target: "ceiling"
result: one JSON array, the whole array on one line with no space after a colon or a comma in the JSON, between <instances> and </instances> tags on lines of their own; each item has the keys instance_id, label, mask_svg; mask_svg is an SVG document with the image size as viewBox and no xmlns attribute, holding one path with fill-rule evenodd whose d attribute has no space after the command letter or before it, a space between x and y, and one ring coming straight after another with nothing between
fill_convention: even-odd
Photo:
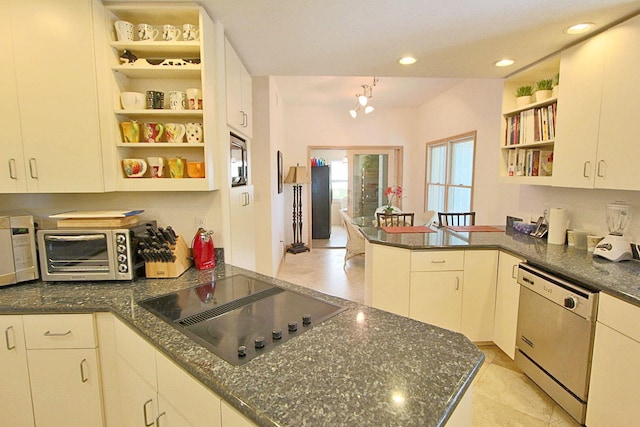
<instances>
[{"instance_id":1,"label":"ceiling","mask_svg":"<svg viewBox=\"0 0 640 427\"><path fill-rule=\"evenodd\" d=\"M578 22L591 22L595 24L594 32L600 31L614 23L640 12L640 0L447 0L238 0L199 0L210 14L222 22L227 36L252 76L295 76L278 79L278 86L285 102L351 105L362 84L371 84L374 75L381 79L373 94L379 106L384 106L384 91L388 92L388 106L414 106L447 89L463 78L502 78L541 59L593 34L570 36L563 33L563 29ZM404 55L414 56L419 61L411 66L400 66L397 61ZM505 57L516 61L512 67L496 68L494 62Z\"/></svg>"}]
</instances>

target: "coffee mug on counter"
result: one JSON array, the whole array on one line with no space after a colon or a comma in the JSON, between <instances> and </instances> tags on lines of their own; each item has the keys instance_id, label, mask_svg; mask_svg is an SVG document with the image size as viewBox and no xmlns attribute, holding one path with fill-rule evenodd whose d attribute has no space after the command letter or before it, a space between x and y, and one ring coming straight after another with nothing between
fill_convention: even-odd
<instances>
[{"instance_id":1,"label":"coffee mug on counter","mask_svg":"<svg viewBox=\"0 0 640 427\"><path fill-rule=\"evenodd\" d=\"M199 34L199 32L198 27L192 24L185 24L184 23L182 33L183 31L183 39L186 41L194 41L198 40Z\"/></svg>"},{"instance_id":2,"label":"coffee mug on counter","mask_svg":"<svg viewBox=\"0 0 640 427\"><path fill-rule=\"evenodd\" d=\"M185 132L186 134L186 128L184 124L178 123L167 123L165 127L166 140L170 143L180 143L184 142Z\"/></svg>"},{"instance_id":3,"label":"coffee mug on counter","mask_svg":"<svg viewBox=\"0 0 640 427\"><path fill-rule=\"evenodd\" d=\"M123 142L136 143L140 141L140 133L139 124L135 121L128 121L120 123L123 138Z\"/></svg>"},{"instance_id":4,"label":"coffee mug on counter","mask_svg":"<svg viewBox=\"0 0 640 427\"><path fill-rule=\"evenodd\" d=\"M123 109L128 110L141 110L145 109L145 94L138 92L123 92L120 94L120 98Z\"/></svg>"},{"instance_id":5,"label":"coffee mug on counter","mask_svg":"<svg viewBox=\"0 0 640 427\"><path fill-rule=\"evenodd\" d=\"M143 141L151 143L159 142L164 134L164 125L161 123L151 123L147 122L143 124Z\"/></svg>"},{"instance_id":6,"label":"coffee mug on counter","mask_svg":"<svg viewBox=\"0 0 640 427\"><path fill-rule=\"evenodd\" d=\"M146 173L147 169L147 163L142 159L128 158L122 160L122 164L123 170L126 176L130 178L134 178L141 177Z\"/></svg>"},{"instance_id":7,"label":"coffee mug on counter","mask_svg":"<svg viewBox=\"0 0 640 427\"><path fill-rule=\"evenodd\" d=\"M113 24L116 30L116 36L118 41L134 41L134 26L131 22L125 21L117 21Z\"/></svg>"},{"instance_id":8,"label":"coffee mug on counter","mask_svg":"<svg viewBox=\"0 0 640 427\"><path fill-rule=\"evenodd\" d=\"M164 157L147 157L147 161L150 172L151 178L162 178L164 175Z\"/></svg>"},{"instance_id":9,"label":"coffee mug on counter","mask_svg":"<svg viewBox=\"0 0 640 427\"><path fill-rule=\"evenodd\" d=\"M186 93L182 91L169 91L169 105L170 109L175 110L184 110L186 107Z\"/></svg>"},{"instance_id":10,"label":"coffee mug on counter","mask_svg":"<svg viewBox=\"0 0 640 427\"><path fill-rule=\"evenodd\" d=\"M178 157L179 158L172 158L168 159L168 163L170 175L171 178L184 178L185 171L185 167L186 159Z\"/></svg>"},{"instance_id":11,"label":"coffee mug on counter","mask_svg":"<svg viewBox=\"0 0 640 427\"><path fill-rule=\"evenodd\" d=\"M162 39L165 41L177 41L180 36L181 32L181 30L170 24L167 24L163 25L163 34Z\"/></svg>"},{"instance_id":12,"label":"coffee mug on counter","mask_svg":"<svg viewBox=\"0 0 640 427\"><path fill-rule=\"evenodd\" d=\"M205 176L204 162L187 162L187 175L191 178L204 178Z\"/></svg>"},{"instance_id":13,"label":"coffee mug on counter","mask_svg":"<svg viewBox=\"0 0 640 427\"><path fill-rule=\"evenodd\" d=\"M186 124L186 135L188 143L203 143L203 131L202 124L200 123L191 122Z\"/></svg>"},{"instance_id":14,"label":"coffee mug on counter","mask_svg":"<svg viewBox=\"0 0 640 427\"><path fill-rule=\"evenodd\" d=\"M159 34L159 31L149 24L142 23L138 25L138 37L140 41L152 41L156 39Z\"/></svg>"}]
</instances>

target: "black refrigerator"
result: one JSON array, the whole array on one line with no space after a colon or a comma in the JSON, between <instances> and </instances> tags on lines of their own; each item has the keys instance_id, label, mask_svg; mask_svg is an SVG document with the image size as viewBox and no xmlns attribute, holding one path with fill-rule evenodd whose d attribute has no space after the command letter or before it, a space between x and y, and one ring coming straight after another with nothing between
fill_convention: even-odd
<instances>
[{"instance_id":1,"label":"black refrigerator","mask_svg":"<svg viewBox=\"0 0 640 427\"><path fill-rule=\"evenodd\" d=\"M331 201L330 166L316 166L311 168L312 184L312 239L329 239L331 231Z\"/></svg>"}]
</instances>

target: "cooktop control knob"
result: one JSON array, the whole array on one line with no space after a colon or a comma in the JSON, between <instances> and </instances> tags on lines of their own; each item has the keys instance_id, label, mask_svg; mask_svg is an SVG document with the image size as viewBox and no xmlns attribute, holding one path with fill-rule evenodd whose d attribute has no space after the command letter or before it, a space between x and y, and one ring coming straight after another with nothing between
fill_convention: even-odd
<instances>
[{"instance_id":1,"label":"cooktop control knob","mask_svg":"<svg viewBox=\"0 0 640 427\"><path fill-rule=\"evenodd\" d=\"M298 323L295 321L293 321L288 323L288 328L289 332L293 332L297 331L298 327Z\"/></svg>"},{"instance_id":2,"label":"cooktop control knob","mask_svg":"<svg viewBox=\"0 0 640 427\"><path fill-rule=\"evenodd\" d=\"M575 309L577 305L577 302L574 296L568 296L564 298L564 307L565 307L569 309Z\"/></svg>"},{"instance_id":3,"label":"cooktop control knob","mask_svg":"<svg viewBox=\"0 0 640 427\"><path fill-rule=\"evenodd\" d=\"M254 342L255 344L255 348L259 349L265 347L265 340L264 336L259 336L255 338Z\"/></svg>"},{"instance_id":4,"label":"cooktop control knob","mask_svg":"<svg viewBox=\"0 0 640 427\"><path fill-rule=\"evenodd\" d=\"M238 357L245 357L246 355L246 346L242 345L238 347Z\"/></svg>"},{"instance_id":5,"label":"cooktop control knob","mask_svg":"<svg viewBox=\"0 0 640 427\"><path fill-rule=\"evenodd\" d=\"M272 331L272 337L274 340L278 340L282 338L282 329L276 329Z\"/></svg>"},{"instance_id":6,"label":"cooktop control knob","mask_svg":"<svg viewBox=\"0 0 640 427\"><path fill-rule=\"evenodd\" d=\"M311 314L303 314L302 319L303 325L307 325L311 324L311 320L312 318Z\"/></svg>"}]
</instances>

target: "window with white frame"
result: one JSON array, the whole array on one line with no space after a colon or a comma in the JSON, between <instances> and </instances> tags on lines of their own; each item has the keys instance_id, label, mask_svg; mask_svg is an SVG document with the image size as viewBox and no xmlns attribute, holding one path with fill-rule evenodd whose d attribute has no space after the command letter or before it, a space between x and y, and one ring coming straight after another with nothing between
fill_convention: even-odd
<instances>
[{"instance_id":1,"label":"window with white frame","mask_svg":"<svg viewBox=\"0 0 640 427\"><path fill-rule=\"evenodd\" d=\"M347 197L348 187L348 164L343 161L331 161L331 188L332 192L333 200L339 200Z\"/></svg>"},{"instance_id":2,"label":"window with white frame","mask_svg":"<svg viewBox=\"0 0 640 427\"><path fill-rule=\"evenodd\" d=\"M472 203L475 147L476 131L470 133L428 143L426 147L426 210L438 212L468 212L472 210Z\"/></svg>"}]
</instances>

